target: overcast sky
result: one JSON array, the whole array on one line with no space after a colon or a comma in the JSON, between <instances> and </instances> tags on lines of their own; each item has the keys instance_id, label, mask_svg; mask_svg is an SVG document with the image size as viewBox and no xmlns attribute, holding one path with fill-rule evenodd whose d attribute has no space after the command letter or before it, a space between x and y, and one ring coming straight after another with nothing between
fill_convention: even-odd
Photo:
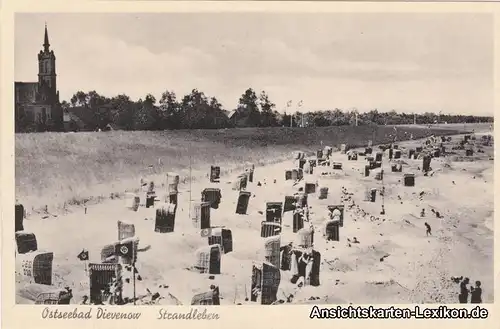
<instances>
[{"instance_id":1,"label":"overcast sky","mask_svg":"<svg viewBox=\"0 0 500 329\"><path fill-rule=\"evenodd\" d=\"M247 87L267 91L281 112L288 100L303 101L303 110L311 110L355 107L362 111L372 109L414 112L439 111L446 113L493 114L493 17L487 14L346 14L342 13L308 14L181 13L159 14L37 14L16 14L15 81L37 81L37 53L42 49L44 25L47 21L51 46L57 57L58 88L62 99L67 100L78 90L94 90L109 97L123 92L135 99L151 93L159 99L164 90L174 90L179 97L196 88L211 96L216 96L226 109L234 109L240 96Z\"/></svg>"}]
</instances>

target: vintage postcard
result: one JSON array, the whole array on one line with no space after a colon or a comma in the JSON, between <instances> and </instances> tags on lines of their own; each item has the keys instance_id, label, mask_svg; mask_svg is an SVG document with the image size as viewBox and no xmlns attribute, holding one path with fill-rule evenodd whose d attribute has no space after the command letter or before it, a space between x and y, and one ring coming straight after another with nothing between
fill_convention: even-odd
<instances>
[{"instance_id":1,"label":"vintage postcard","mask_svg":"<svg viewBox=\"0 0 500 329\"><path fill-rule=\"evenodd\" d=\"M465 4L198 2L7 2L2 9L2 256L2 323L4 328L35 328L100 327L123 328L211 325L248 328L313 325L327 328L339 324L322 320L373 319L373 326L417 326L431 322L441 326L491 328L498 324L494 240L494 186L496 45L498 41L498 6ZM343 321L342 325L362 326L363 322Z\"/></svg>"}]
</instances>

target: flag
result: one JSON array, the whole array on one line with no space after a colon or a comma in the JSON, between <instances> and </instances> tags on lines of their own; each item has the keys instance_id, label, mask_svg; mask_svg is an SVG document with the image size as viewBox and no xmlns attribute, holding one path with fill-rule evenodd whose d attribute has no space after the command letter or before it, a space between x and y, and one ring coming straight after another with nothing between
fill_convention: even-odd
<instances>
[{"instance_id":1,"label":"flag","mask_svg":"<svg viewBox=\"0 0 500 329\"><path fill-rule=\"evenodd\" d=\"M212 231L211 228L204 228L206 229L202 229L200 232L201 237L210 237L212 235Z\"/></svg>"},{"instance_id":2,"label":"flag","mask_svg":"<svg viewBox=\"0 0 500 329\"><path fill-rule=\"evenodd\" d=\"M301 99L298 104L299 107L302 106L303 102Z\"/></svg>"},{"instance_id":3,"label":"flag","mask_svg":"<svg viewBox=\"0 0 500 329\"><path fill-rule=\"evenodd\" d=\"M115 251L116 256L125 257L132 259L133 259L134 253L134 242L135 241L131 240L129 241L116 244Z\"/></svg>"},{"instance_id":4,"label":"flag","mask_svg":"<svg viewBox=\"0 0 500 329\"><path fill-rule=\"evenodd\" d=\"M77 256L78 259L82 261L86 261L89 260L89 252L87 250L83 249Z\"/></svg>"},{"instance_id":5,"label":"flag","mask_svg":"<svg viewBox=\"0 0 500 329\"><path fill-rule=\"evenodd\" d=\"M292 104L292 100L291 100L287 102L287 107L290 107Z\"/></svg>"}]
</instances>

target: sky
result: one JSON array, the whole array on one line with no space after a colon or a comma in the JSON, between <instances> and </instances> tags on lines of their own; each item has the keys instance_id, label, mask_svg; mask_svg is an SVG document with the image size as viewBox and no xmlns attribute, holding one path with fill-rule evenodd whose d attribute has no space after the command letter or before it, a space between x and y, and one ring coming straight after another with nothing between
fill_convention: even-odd
<instances>
[{"instance_id":1,"label":"sky","mask_svg":"<svg viewBox=\"0 0 500 329\"><path fill-rule=\"evenodd\" d=\"M285 111L288 100L293 100L289 110L311 111L339 108L346 110L355 108L361 111L375 109L422 113L427 111L460 114L493 114L494 86L493 17L487 14L451 13L243 13L150 13L146 14L90 13L31 13L15 14L15 81L37 81L37 54L42 49L45 21L48 27L50 44L56 55L57 81L61 100L69 100L77 90L94 91L109 97L124 93L136 100L151 92L158 100L165 90L174 91L180 98L195 88L217 98L227 111L235 108L242 93L250 87L258 92L265 90L280 112Z\"/></svg>"}]
</instances>

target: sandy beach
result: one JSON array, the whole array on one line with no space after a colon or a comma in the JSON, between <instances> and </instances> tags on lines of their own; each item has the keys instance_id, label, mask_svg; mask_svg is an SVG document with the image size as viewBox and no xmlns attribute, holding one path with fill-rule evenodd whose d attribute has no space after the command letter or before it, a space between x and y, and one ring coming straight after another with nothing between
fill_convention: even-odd
<instances>
[{"instance_id":1,"label":"sandy beach","mask_svg":"<svg viewBox=\"0 0 500 329\"><path fill-rule=\"evenodd\" d=\"M289 281L291 272L282 270L279 299L284 299L292 293L294 304L379 303L457 303L459 286L450 279L454 276L469 277L472 283L480 279L483 289L483 302L493 302L493 213L494 209L493 146L483 147L485 153L474 154L474 161L466 161L463 150L452 151L458 154L432 159L433 175L424 176L421 169L422 160L407 159L406 150L421 144L422 140L397 143L403 152L403 172L391 172L391 163L385 153L383 158L384 182L374 180L374 173L364 178L362 173L367 160L362 155L355 161L348 161L345 154L334 152L330 160L343 163L343 169L325 177L319 168L311 175L304 175L304 179L329 188L328 199L320 200L317 193L309 195L310 218L315 227L314 249L321 253L320 287L305 286L299 289ZM84 263L75 257L84 248L90 252L90 262L99 262L102 247L117 240L117 220L133 222L141 248L149 246L149 250L139 253L137 267L142 278L136 285L137 294L142 294L147 289L164 297L160 304L189 304L194 294L208 291L211 284L220 286L221 304L246 304L250 290L252 262L264 259L263 240L260 236L260 223L265 220L265 202L283 202L286 195L292 195L302 183L295 186L285 179L285 169L297 167L291 152L289 161L256 168L253 181L246 189L252 193L246 215L235 214L238 191L232 190L232 183L238 173L221 176L221 183L210 183L208 179L179 185L179 204L173 233L162 234L154 232L155 208L140 207L137 213L127 209L123 199L110 200L86 208L75 208L70 212L43 219L37 214L30 214L24 221L25 231L36 233L39 249L54 252L53 279L55 285L72 287L74 296L72 303L78 303L84 295L88 295L88 277ZM186 270L195 263L195 250L207 244L207 238L202 238L189 217L189 198L199 201L202 190L208 187L221 188L222 199L219 209L211 209L212 226L224 226L232 230L234 251L222 256L221 274L214 277ZM346 205L344 225L340 230L340 242L328 242L322 237L321 224L325 219L326 205L341 203L342 187L346 189L355 205L351 209ZM283 217L281 245L295 241L297 235L292 232L292 212L286 212ZM384 187L385 214L381 215L381 198L378 194L375 202L364 201L365 189L380 188ZM415 187L404 187L402 178L404 173L415 173ZM464 137L454 135L451 143L444 143L448 151ZM424 221L432 226L432 236L426 236ZM25 281L18 275L18 290ZM164 188L157 187L156 192L163 196ZM439 212L442 218L437 218L432 210ZM350 243L355 236L360 243ZM425 216L421 217L421 209L425 209Z\"/></svg>"}]
</instances>

